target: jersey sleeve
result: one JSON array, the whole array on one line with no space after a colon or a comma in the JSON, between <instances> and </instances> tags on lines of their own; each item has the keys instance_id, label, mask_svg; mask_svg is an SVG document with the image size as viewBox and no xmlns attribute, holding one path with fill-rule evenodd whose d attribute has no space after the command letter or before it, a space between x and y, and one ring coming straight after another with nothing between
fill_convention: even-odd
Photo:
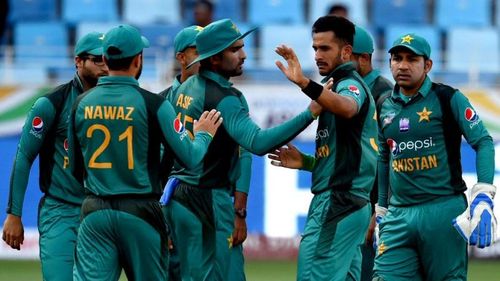
<instances>
[{"instance_id":1,"label":"jersey sleeve","mask_svg":"<svg viewBox=\"0 0 500 281\"><path fill-rule=\"evenodd\" d=\"M236 182L236 191L238 191L247 194L249 193L251 175L252 155L250 152L245 149L241 147L239 149L239 160L238 158L239 163L240 173L238 178Z\"/></svg>"},{"instance_id":2,"label":"jersey sleeve","mask_svg":"<svg viewBox=\"0 0 500 281\"><path fill-rule=\"evenodd\" d=\"M19 142L11 176L10 183L9 198L7 212L17 216L22 216L22 209L25 193L27 187L30 170L35 159L39 153L46 137L50 131L56 115L55 108L48 98L42 97L35 102L28 114L22 130L21 137Z\"/></svg>"},{"instance_id":3,"label":"jersey sleeve","mask_svg":"<svg viewBox=\"0 0 500 281\"><path fill-rule=\"evenodd\" d=\"M209 133L202 131L196 133L193 142L189 137L187 129L183 126L181 121L177 118L174 110L172 106L168 101L164 101L157 111L157 118L167 145L169 145L171 149L174 153L177 160L186 168L193 168L202 161L207 151L212 138Z\"/></svg>"},{"instance_id":4,"label":"jersey sleeve","mask_svg":"<svg viewBox=\"0 0 500 281\"><path fill-rule=\"evenodd\" d=\"M364 89L360 83L356 81L351 79L340 81L336 89L338 94L344 96L352 98L356 103L357 105L357 112L359 112L359 110L364 102L365 98L367 98L367 94Z\"/></svg>"},{"instance_id":5,"label":"jersey sleeve","mask_svg":"<svg viewBox=\"0 0 500 281\"><path fill-rule=\"evenodd\" d=\"M80 145L77 138L75 124L76 112L80 99L80 97L74 104L71 111L68 124L68 152L70 164L69 164L72 174L79 183L83 186L84 161L83 156Z\"/></svg>"},{"instance_id":6,"label":"jersey sleeve","mask_svg":"<svg viewBox=\"0 0 500 281\"><path fill-rule=\"evenodd\" d=\"M223 126L231 137L241 146L251 152L258 155L263 155L275 148L279 147L291 140L309 125L314 119L310 110L308 109L291 119L278 126L267 129L262 129L250 118L241 101L237 96L230 96L225 98L219 103L217 107L224 119Z\"/></svg>"},{"instance_id":7,"label":"jersey sleeve","mask_svg":"<svg viewBox=\"0 0 500 281\"><path fill-rule=\"evenodd\" d=\"M453 96L450 102L451 109L464 137L466 140L476 152L476 167L478 182L482 182L492 184L494 176L494 169L495 161L493 140L484 125L480 117L469 101L461 92L457 91Z\"/></svg>"},{"instance_id":8,"label":"jersey sleeve","mask_svg":"<svg viewBox=\"0 0 500 281\"><path fill-rule=\"evenodd\" d=\"M380 117L379 115L378 146L378 150L379 154L377 162L377 173L378 195L378 202L379 206L388 208L389 173L389 164L390 158L389 151L390 153L389 147L383 134L383 124L379 121L383 119L383 114L382 112Z\"/></svg>"}]
</instances>

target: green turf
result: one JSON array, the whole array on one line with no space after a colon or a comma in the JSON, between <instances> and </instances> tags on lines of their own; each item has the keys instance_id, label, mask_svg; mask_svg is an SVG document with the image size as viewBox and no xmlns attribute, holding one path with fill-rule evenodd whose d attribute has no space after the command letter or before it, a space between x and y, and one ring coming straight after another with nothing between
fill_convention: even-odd
<instances>
[{"instance_id":1,"label":"green turf","mask_svg":"<svg viewBox=\"0 0 500 281\"><path fill-rule=\"evenodd\" d=\"M248 281L289 281L295 279L296 266L295 261L249 261L246 266L247 278ZM41 280L40 267L39 262L35 261L20 261L0 260L0 281L36 281ZM469 281L500 281L500 260L490 260L482 261L472 260L469 265ZM120 280L127 280L123 276Z\"/></svg>"}]
</instances>

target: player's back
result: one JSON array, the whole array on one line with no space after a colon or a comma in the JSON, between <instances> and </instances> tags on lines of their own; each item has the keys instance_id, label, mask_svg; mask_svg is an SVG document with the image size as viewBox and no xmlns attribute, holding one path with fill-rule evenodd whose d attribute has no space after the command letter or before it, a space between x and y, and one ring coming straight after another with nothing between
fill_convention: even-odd
<instances>
[{"instance_id":1,"label":"player's back","mask_svg":"<svg viewBox=\"0 0 500 281\"><path fill-rule=\"evenodd\" d=\"M158 96L140 88L136 80L130 77L114 76L100 79L97 87L84 95L79 101L76 109L74 130L81 148L87 173L85 180L85 188L97 195L142 194L154 193L159 195L161 189L158 174L160 137L161 131L155 114L163 99Z\"/></svg>"}]
</instances>

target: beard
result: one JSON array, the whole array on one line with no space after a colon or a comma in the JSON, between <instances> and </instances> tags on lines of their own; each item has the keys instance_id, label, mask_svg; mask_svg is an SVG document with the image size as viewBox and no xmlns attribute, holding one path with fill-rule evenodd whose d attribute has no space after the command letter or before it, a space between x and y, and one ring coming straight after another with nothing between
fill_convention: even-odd
<instances>
[{"instance_id":1,"label":"beard","mask_svg":"<svg viewBox=\"0 0 500 281\"><path fill-rule=\"evenodd\" d=\"M140 77L142 73L142 67L143 69L142 62L141 64L136 75L135 74L135 78L137 81Z\"/></svg>"}]
</instances>

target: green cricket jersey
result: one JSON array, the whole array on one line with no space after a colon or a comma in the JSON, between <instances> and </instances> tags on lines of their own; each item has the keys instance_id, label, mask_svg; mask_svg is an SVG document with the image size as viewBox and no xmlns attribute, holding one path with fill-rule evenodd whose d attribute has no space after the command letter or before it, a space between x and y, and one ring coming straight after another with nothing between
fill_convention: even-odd
<instances>
[{"instance_id":1,"label":"green cricket jersey","mask_svg":"<svg viewBox=\"0 0 500 281\"><path fill-rule=\"evenodd\" d=\"M167 99L170 99L170 97L176 90L181 84L180 80L181 76L180 74L175 77L175 78L172 85L163 91L159 93L159 95Z\"/></svg>"},{"instance_id":2,"label":"green cricket jersey","mask_svg":"<svg viewBox=\"0 0 500 281\"><path fill-rule=\"evenodd\" d=\"M377 147L376 139L377 127L374 102L365 83L355 70L351 62L339 66L327 77L322 82L326 82L331 76L336 81L332 90L338 94L352 98L358 104L358 113L350 119L343 118L325 110L320 116L316 136L315 166L312 171L312 192L316 194L326 190L348 190L353 194L369 200L369 194L374 182L376 171Z\"/></svg>"},{"instance_id":3,"label":"green cricket jersey","mask_svg":"<svg viewBox=\"0 0 500 281\"><path fill-rule=\"evenodd\" d=\"M467 99L460 91L452 89L447 86L434 83L427 77L416 95L410 98L403 95L397 86L391 96L383 102L379 119L380 131L379 136L380 150L378 178L379 182L379 205L387 206L387 191L390 184L392 195L389 204L397 206L404 206L422 203L443 196L461 193L467 189L463 180L460 159L460 146L462 134L476 152L476 165L478 181L491 184L494 176L494 149L492 139L483 124L479 116ZM445 89L451 89L452 96L446 101L441 101ZM442 113L447 107L449 111L448 115ZM457 129L449 130L455 123Z\"/></svg>"},{"instance_id":4,"label":"green cricket jersey","mask_svg":"<svg viewBox=\"0 0 500 281\"><path fill-rule=\"evenodd\" d=\"M252 153L263 155L271 150L284 144L292 139L314 120L311 111L307 109L296 117L279 126L264 130L258 127L250 118L247 104L243 94L233 87L230 81L216 73L209 71L203 70L197 75L191 76L179 87L173 96L172 100L175 108L187 129L191 132L193 127L193 120L197 120L204 110L217 109L223 118L223 124L216 135L203 162L193 169L175 169L172 175L191 185L210 188L226 188L232 185L232 180L229 172L238 159L238 151L240 146Z\"/></svg>"},{"instance_id":5,"label":"green cricket jersey","mask_svg":"<svg viewBox=\"0 0 500 281\"><path fill-rule=\"evenodd\" d=\"M393 86L393 84L388 80L381 75L379 70L373 70L363 77L363 79L366 84L370 90L372 96L375 102L377 102L380 96L385 95L383 94L392 92Z\"/></svg>"},{"instance_id":6,"label":"green cricket jersey","mask_svg":"<svg viewBox=\"0 0 500 281\"><path fill-rule=\"evenodd\" d=\"M202 160L212 138L207 132L198 132L192 143L187 132L181 123L175 117L175 113L170 103L160 96L149 92L139 87L138 81L131 77L117 76L101 77L97 86L80 97L75 104L71 117L70 126L70 155L75 155L76 171L85 170L84 175L78 175L79 180L84 177L85 187L90 193L100 196L128 194L151 194L159 197L163 191L160 181L160 142L165 146L165 153L169 154L172 160L174 156L183 166L194 167Z\"/></svg>"},{"instance_id":7,"label":"green cricket jersey","mask_svg":"<svg viewBox=\"0 0 500 281\"><path fill-rule=\"evenodd\" d=\"M72 104L83 91L83 86L77 74L73 80L56 88L36 101L29 112L23 128L11 176L9 198L7 212L17 216L22 216L22 207L31 167L36 157L40 154L40 173L39 184L42 192L63 202L79 205L83 201L84 195L83 188L72 175L69 168L68 147L67 137L68 119Z\"/></svg>"}]
</instances>

